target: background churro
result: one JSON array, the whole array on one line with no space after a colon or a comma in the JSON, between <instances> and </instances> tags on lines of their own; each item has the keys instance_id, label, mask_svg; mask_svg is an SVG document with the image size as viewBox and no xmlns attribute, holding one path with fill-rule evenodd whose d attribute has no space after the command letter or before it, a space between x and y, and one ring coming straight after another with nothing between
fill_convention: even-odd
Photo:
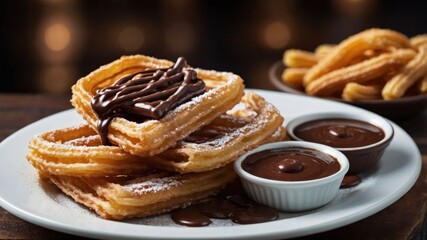
<instances>
[{"instance_id":1,"label":"background churro","mask_svg":"<svg viewBox=\"0 0 427 240\"><path fill-rule=\"evenodd\" d=\"M342 97L344 100L353 101L368 100L372 100L377 99L381 97L381 94L382 84L370 85L363 85L358 83L352 82L351 82L347 84L343 90Z\"/></svg>"},{"instance_id":2,"label":"background churro","mask_svg":"<svg viewBox=\"0 0 427 240\"><path fill-rule=\"evenodd\" d=\"M283 61L286 67L282 75L282 81L295 89L304 89L307 94L316 96L333 97L341 96L346 101L357 101L381 99L389 100L398 99L411 94L422 94L427 92L427 33L409 38L401 33L392 30L375 28L366 30L351 36L336 45L326 44L319 45L313 52L291 49L285 51ZM410 89L417 89L414 91L407 91Z\"/></svg>"},{"instance_id":3,"label":"background churro","mask_svg":"<svg viewBox=\"0 0 427 240\"><path fill-rule=\"evenodd\" d=\"M312 53L307 51L292 49L290 49L284 53L284 57L283 60L286 65L291 67L300 68L305 68L314 66L318 61L318 57Z\"/></svg>"},{"instance_id":4,"label":"background churro","mask_svg":"<svg viewBox=\"0 0 427 240\"><path fill-rule=\"evenodd\" d=\"M362 83L383 76L389 72L398 70L414 57L416 53L410 49L400 49L393 52L381 55L359 63L338 69L336 71L332 71L310 82L306 87L306 92L310 95L315 95L324 96L331 95L342 90L347 83L354 82Z\"/></svg>"},{"instance_id":5,"label":"background churro","mask_svg":"<svg viewBox=\"0 0 427 240\"><path fill-rule=\"evenodd\" d=\"M285 69L282 75L282 77L283 81L287 83L289 85L295 88L302 88L303 86L303 81L304 77L307 73L309 69L307 68L288 68L286 69Z\"/></svg>"},{"instance_id":6,"label":"background churro","mask_svg":"<svg viewBox=\"0 0 427 240\"><path fill-rule=\"evenodd\" d=\"M427 43L422 45L417 49L418 53L413 60L412 60L404 67L400 73L395 76L389 81L387 83L382 90L382 94L383 98L388 100L393 99L401 98L405 93L417 80L426 75L427 71Z\"/></svg>"}]
</instances>

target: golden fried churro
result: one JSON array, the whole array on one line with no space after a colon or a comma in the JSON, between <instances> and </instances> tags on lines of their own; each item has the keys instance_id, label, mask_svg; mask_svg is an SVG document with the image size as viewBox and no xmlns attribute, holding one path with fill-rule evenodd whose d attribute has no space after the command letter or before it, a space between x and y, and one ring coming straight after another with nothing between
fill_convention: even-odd
<instances>
[{"instance_id":1,"label":"golden fried churro","mask_svg":"<svg viewBox=\"0 0 427 240\"><path fill-rule=\"evenodd\" d=\"M427 44L427 34L421 34L423 35L418 35L411 38L410 41L412 46L417 49L422 45ZM421 78L418 82L418 89L420 93L426 93L427 91L427 72L426 75Z\"/></svg>"},{"instance_id":2,"label":"golden fried churro","mask_svg":"<svg viewBox=\"0 0 427 240\"><path fill-rule=\"evenodd\" d=\"M351 83L346 84L343 90L342 97L344 100L351 101L357 101L370 100L381 99L381 92L383 85L383 84L368 85L364 85L357 83L353 82L349 82Z\"/></svg>"},{"instance_id":3,"label":"golden fried churro","mask_svg":"<svg viewBox=\"0 0 427 240\"><path fill-rule=\"evenodd\" d=\"M341 91L347 83L352 82L363 83L380 77L391 71L395 71L401 68L416 55L415 51L408 49L399 49L393 52L382 54L378 56L354 65L343 68L330 72L315 80L306 86L306 92L310 95L325 96Z\"/></svg>"},{"instance_id":4,"label":"golden fried churro","mask_svg":"<svg viewBox=\"0 0 427 240\"><path fill-rule=\"evenodd\" d=\"M366 50L362 55L358 56L352 60L349 64L349 65L353 65L364 61L369 59L373 57L379 56L381 54L386 52L382 51L378 51L370 49L371 50Z\"/></svg>"},{"instance_id":5,"label":"golden fried churro","mask_svg":"<svg viewBox=\"0 0 427 240\"><path fill-rule=\"evenodd\" d=\"M418 89L420 93L427 93L427 75L426 75L419 81L418 88Z\"/></svg>"},{"instance_id":6,"label":"golden fried churro","mask_svg":"<svg viewBox=\"0 0 427 240\"><path fill-rule=\"evenodd\" d=\"M115 146L106 146L101 144L101 140L94 130L87 125L73 127L46 132L33 138L30 143L27 158L37 169L57 175L84 176L103 176L134 175L144 173L155 168L181 172L181 173L206 171L221 167L229 163L247 151L264 143L283 140L286 132L281 126L283 122L283 118L273 106L255 93L247 93L235 108L215 119L208 125L198 130L183 140L176 146L154 156L143 158L132 155Z\"/></svg>"},{"instance_id":7,"label":"golden fried churro","mask_svg":"<svg viewBox=\"0 0 427 240\"><path fill-rule=\"evenodd\" d=\"M177 171L182 173L191 172L200 172L223 166L233 161L239 156L252 149L264 143L275 141L283 140L285 131L281 128L283 122L283 118L279 113L277 109L258 95L254 93L246 93L241 102L236 107L229 111L229 115L223 115L215 120L207 126L200 129L182 141L176 146L150 158L154 165L168 170Z\"/></svg>"},{"instance_id":8,"label":"golden fried churro","mask_svg":"<svg viewBox=\"0 0 427 240\"><path fill-rule=\"evenodd\" d=\"M418 35L411 38L410 37L410 42L412 46L416 49L418 49L421 45L426 44L427 44L427 34L421 34L423 35Z\"/></svg>"},{"instance_id":9,"label":"golden fried churro","mask_svg":"<svg viewBox=\"0 0 427 240\"><path fill-rule=\"evenodd\" d=\"M286 68L282 74L282 81L287 84L295 88L302 88L303 86L303 79L306 73L307 73L309 69L307 68Z\"/></svg>"},{"instance_id":10,"label":"golden fried churro","mask_svg":"<svg viewBox=\"0 0 427 240\"><path fill-rule=\"evenodd\" d=\"M283 62L287 67L296 68L307 68L311 67L317 63L318 62L318 58L312 53L307 51L292 49L285 51L283 58Z\"/></svg>"},{"instance_id":11,"label":"golden fried churro","mask_svg":"<svg viewBox=\"0 0 427 240\"><path fill-rule=\"evenodd\" d=\"M164 213L181 207L188 206L215 194L229 183L235 179L235 173L231 165L201 173L178 174L163 172L155 172L138 177L83 177L61 176L42 173L44 177L48 178L66 194L73 198L75 201L84 205L94 211L103 218L109 219L120 220L125 218L142 217Z\"/></svg>"},{"instance_id":12,"label":"golden fried churro","mask_svg":"<svg viewBox=\"0 0 427 240\"><path fill-rule=\"evenodd\" d=\"M87 125L79 125L81 126L72 127L51 131L35 136L30 142L27 157L28 161L36 168L43 171L58 175L91 176L107 176L140 174L152 169L152 167L141 161L141 159L125 152L121 149L115 146L102 146L99 137L94 130Z\"/></svg>"},{"instance_id":13,"label":"golden fried churro","mask_svg":"<svg viewBox=\"0 0 427 240\"><path fill-rule=\"evenodd\" d=\"M124 57L100 68L82 78L72 87L73 93L71 102L79 114L96 130L100 126L107 130L104 138L134 155L145 156L154 155L174 146L177 142L211 121L238 103L243 95L243 80L235 74L197 69L189 69L190 73L181 73L173 68L179 63L174 64L169 61L140 55ZM193 82L186 77L194 77L195 72L197 79L205 80L207 91L174 108L158 119L150 119L139 122L132 121L120 116L123 111L145 110L149 113L152 107L143 102L132 105L127 105L117 111L107 110L113 113L115 117L108 117L105 125L94 111L92 100L99 92L103 93L107 87L112 90L117 90L120 86L112 86L116 84L127 84L130 75L134 77L130 80L140 81L157 76L157 74L166 74L167 80L176 81L167 74L169 70L177 72L178 76L185 76L184 82ZM150 99L156 99L157 94L150 94ZM104 103L100 102L97 106L104 107ZM145 99L144 95L137 99ZM209 86L213 81L215 86ZM152 104L163 103L156 101ZM172 83L171 88L176 88ZM140 75L137 71L143 71ZM158 81L164 81L163 77ZM182 94L183 98L187 94ZM102 100L102 96L97 99Z\"/></svg>"},{"instance_id":14,"label":"golden fried churro","mask_svg":"<svg viewBox=\"0 0 427 240\"><path fill-rule=\"evenodd\" d=\"M314 53L318 58L319 59L323 58L327 55L332 52L332 51L336 46L337 45L329 44L321 44L316 48Z\"/></svg>"},{"instance_id":15,"label":"golden fried churro","mask_svg":"<svg viewBox=\"0 0 427 240\"><path fill-rule=\"evenodd\" d=\"M415 84L416 81L422 77L427 74L427 44L421 44L418 48L418 52L416 56L396 75L387 82L382 90L382 94L383 98L387 100L391 100L401 98L410 87Z\"/></svg>"},{"instance_id":16,"label":"golden fried churro","mask_svg":"<svg viewBox=\"0 0 427 240\"><path fill-rule=\"evenodd\" d=\"M304 77L304 85L307 86L312 82L321 77L325 74L337 69L347 66L354 59L363 54L366 50L375 49L373 50L389 49L390 47L401 48L409 48L410 46L408 38L402 34L391 30L381 29L370 29L354 35L341 42L331 53L326 56L314 66L310 70Z\"/></svg>"}]
</instances>

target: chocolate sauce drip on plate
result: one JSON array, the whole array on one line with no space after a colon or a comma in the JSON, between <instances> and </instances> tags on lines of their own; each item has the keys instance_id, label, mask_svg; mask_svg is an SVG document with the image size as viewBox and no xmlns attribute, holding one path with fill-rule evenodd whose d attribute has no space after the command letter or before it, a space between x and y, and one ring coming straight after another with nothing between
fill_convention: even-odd
<instances>
[{"instance_id":1,"label":"chocolate sauce drip on plate","mask_svg":"<svg viewBox=\"0 0 427 240\"><path fill-rule=\"evenodd\" d=\"M171 216L174 221L178 224L187 226L192 227L197 227L206 226L212 223L212 222L209 217L205 215L199 211L195 208L191 208L186 209L181 209L174 212Z\"/></svg>"},{"instance_id":2,"label":"chocolate sauce drip on plate","mask_svg":"<svg viewBox=\"0 0 427 240\"><path fill-rule=\"evenodd\" d=\"M346 175L343 180L340 186L341 189L346 188L348 188L353 187L358 185L363 180L357 175Z\"/></svg>"},{"instance_id":3,"label":"chocolate sauce drip on plate","mask_svg":"<svg viewBox=\"0 0 427 240\"><path fill-rule=\"evenodd\" d=\"M177 224L192 227L209 225L211 222L210 218L221 219L230 219L234 222L240 224L250 224L271 221L278 219L278 212L273 208L256 203L251 200L246 196L242 194L243 191L240 183L233 185L233 190L228 189L219 194L217 197L212 200L172 212L171 217Z\"/></svg>"},{"instance_id":4,"label":"chocolate sauce drip on plate","mask_svg":"<svg viewBox=\"0 0 427 240\"><path fill-rule=\"evenodd\" d=\"M238 210L234 212L232 219L233 222L241 224L250 224L266 222L275 220L278 218L278 214L276 210L270 207L262 205L255 205L250 208L242 210Z\"/></svg>"},{"instance_id":5,"label":"chocolate sauce drip on plate","mask_svg":"<svg viewBox=\"0 0 427 240\"><path fill-rule=\"evenodd\" d=\"M211 219L229 219L235 223L240 224L253 224L277 220L279 216L278 211L273 208L263 205L257 203L248 198L244 191L240 181L238 180L230 184L214 198L208 201L182 209L176 210L171 213L171 217L174 222L178 224L190 227L197 227L206 226L212 223ZM346 176L342 183L341 188L351 187L359 184L361 180L359 176L354 175L352 176Z\"/></svg>"},{"instance_id":6,"label":"chocolate sauce drip on plate","mask_svg":"<svg viewBox=\"0 0 427 240\"><path fill-rule=\"evenodd\" d=\"M98 116L98 131L101 137L103 144L110 144L107 137L109 125L113 118L118 117L122 117L132 121L142 122L148 119L160 119L169 111L197 96L205 92L205 84L201 79L197 78L197 74L194 70L187 67L186 59L180 57L171 68L152 69L136 72L123 77L112 86L98 90L91 103L92 108Z\"/></svg>"}]
</instances>

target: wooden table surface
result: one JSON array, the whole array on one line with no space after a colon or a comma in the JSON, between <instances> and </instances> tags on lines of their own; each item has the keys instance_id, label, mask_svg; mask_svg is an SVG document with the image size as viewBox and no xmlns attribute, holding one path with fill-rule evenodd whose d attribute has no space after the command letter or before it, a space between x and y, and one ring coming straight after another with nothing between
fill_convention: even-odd
<instances>
[{"instance_id":1,"label":"wooden table surface","mask_svg":"<svg viewBox=\"0 0 427 240\"><path fill-rule=\"evenodd\" d=\"M299 238L300 240L323 239L426 239L425 219L427 208L427 110L404 120L394 121L408 132L411 137L415 140L422 154L423 164L421 175L410 191L395 203L376 214L350 225L326 232L310 236ZM8 136L24 126L51 114L70 108L69 98L43 95L0 94L0 141L4 140ZM70 239L78 237L46 229L20 219L0 208L0 239Z\"/></svg>"}]
</instances>

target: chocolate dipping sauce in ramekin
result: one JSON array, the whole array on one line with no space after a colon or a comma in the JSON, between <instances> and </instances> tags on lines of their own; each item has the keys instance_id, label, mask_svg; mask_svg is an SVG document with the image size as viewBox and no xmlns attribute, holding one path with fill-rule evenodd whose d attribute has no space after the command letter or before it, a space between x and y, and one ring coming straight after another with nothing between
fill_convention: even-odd
<instances>
[{"instance_id":1,"label":"chocolate dipping sauce in ramekin","mask_svg":"<svg viewBox=\"0 0 427 240\"><path fill-rule=\"evenodd\" d=\"M376 166L386 148L390 143L393 137L393 128L387 120L375 114L367 112L362 113L325 112L327 113L316 113L300 116L290 121L287 126L288 133L292 140L313 142L327 145L335 148L346 155L350 163L349 175L359 174L371 169Z\"/></svg>"},{"instance_id":2,"label":"chocolate dipping sauce in ramekin","mask_svg":"<svg viewBox=\"0 0 427 240\"><path fill-rule=\"evenodd\" d=\"M336 195L344 177L349 168L349 163L345 155L336 149L322 144L300 141L285 141L262 145L240 157L234 162L234 168L241 180L244 188L249 197L255 201L285 212L297 212L311 210L322 206L330 202Z\"/></svg>"}]
</instances>

